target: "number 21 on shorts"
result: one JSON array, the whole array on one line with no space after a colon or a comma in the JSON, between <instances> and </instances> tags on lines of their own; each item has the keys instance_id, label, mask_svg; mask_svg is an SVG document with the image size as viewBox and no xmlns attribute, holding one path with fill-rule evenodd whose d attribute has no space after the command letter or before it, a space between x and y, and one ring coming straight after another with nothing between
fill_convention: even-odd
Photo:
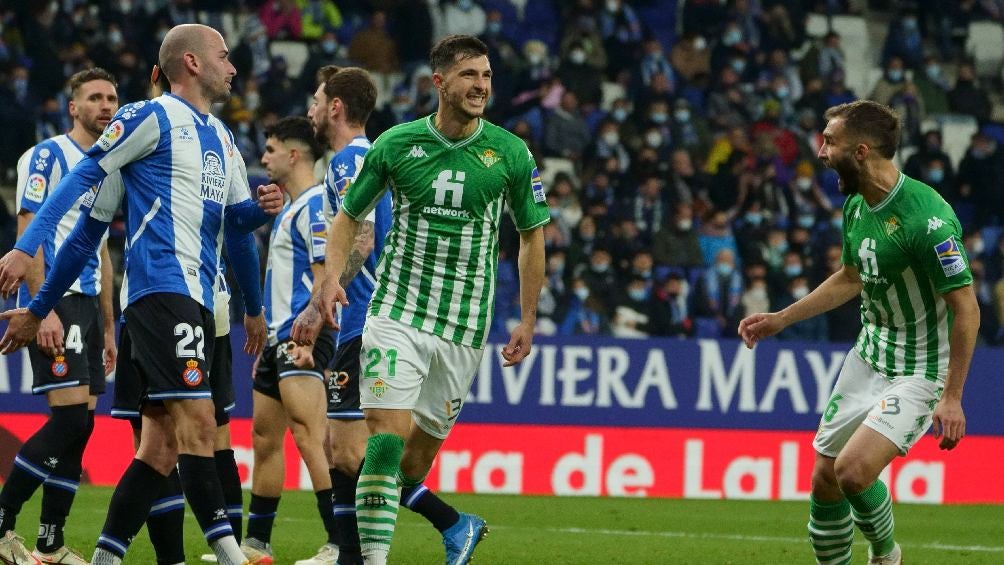
<instances>
[{"instance_id":1,"label":"number 21 on shorts","mask_svg":"<svg viewBox=\"0 0 1004 565\"><path fill-rule=\"evenodd\" d=\"M365 352L366 362L363 373L363 378L394 378L396 375L396 369L397 351L393 348L382 350L378 348L370 348ZM386 373L382 375L381 372L385 369Z\"/></svg>"}]
</instances>

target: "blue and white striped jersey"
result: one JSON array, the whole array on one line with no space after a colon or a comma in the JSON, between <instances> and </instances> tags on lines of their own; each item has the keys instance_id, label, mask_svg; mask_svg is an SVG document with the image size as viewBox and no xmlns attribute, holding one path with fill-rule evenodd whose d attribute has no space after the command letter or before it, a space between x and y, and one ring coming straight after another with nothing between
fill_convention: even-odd
<instances>
[{"instance_id":1,"label":"blue and white striped jersey","mask_svg":"<svg viewBox=\"0 0 1004 565\"><path fill-rule=\"evenodd\" d=\"M96 143L87 153L108 173L120 170L123 188L109 191L102 184L90 216L108 222L124 195L127 211L128 256L126 266L129 283L128 304L152 293L175 293L191 297L210 311L214 310L214 291L223 234L224 207L250 200L245 162L235 147L232 132L215 116L200 113L187 102L169 93L152 100L136 102L121 108Z\"/></svg>"},{"instance_id":2,"label":"blue and white striped jersey","mask_svg":"<svg viewBox=\"0 0 1004 565\"><path fill-rule=\"evenodd\" d=\"M29 149L19 158L17 166L16 207L18 212L23 211L36 213L63 176L83 158L85 152L72 138L64 134L47 139ZM42 246L45 262L45 274L48 273L57 252L79 219L81 208L89 207L93 203L94 192L87 192L80 197L70 211L62 217L54 233L48 234ZM86 264L80 276L72 285L66 295L74 293L95 296L100 293L100 253L96 253ZM18 304L25 307L30 300L26 284L21 284L18 296ZM106 177L106 182L118 182L118 175Z\"/></svg>"},{"instance_id":3,"label":"blue and white striped jersey","mask_svg":"<svg viewBox=\"0 0 1004 565\"><path fill-rule=\"evenodd\" d=\"M337 340L339 346L362 334L367 310L375 288L376 281L375 272L384 246L384 242L391 225L392 200L390 191L388 191L365 220L374 224L375 248L346 290L349 305L341 310L340 329ZM324 179L328 208L333 215L340 209L342 200L358 175L371 144L367 138L360 136L355 138L345 147L335 154L330 162Z\"/></svg>"},{"instance_id":4,"label":"blue and white striped jersey","mask_svg":"<svg viewBox=\"0 0 1004 565\"><path fill-rule=\"evenodd\" d=\"M288 203L276 218L271 235L264 289L264 307L269 343L273 345L289 339L291 328L296 317L310 301L314 278L311 265L324 262L328 228L330 220L324 209L324 187L318 184L301 193L294 201Z\"/></svg>"}]
</instances>

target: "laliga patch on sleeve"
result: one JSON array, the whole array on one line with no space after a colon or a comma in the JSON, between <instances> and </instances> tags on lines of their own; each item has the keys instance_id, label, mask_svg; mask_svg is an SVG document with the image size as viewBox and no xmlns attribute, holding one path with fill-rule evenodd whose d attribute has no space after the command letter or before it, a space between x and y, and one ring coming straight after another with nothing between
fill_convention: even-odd
<instances>
[{"instance_id":1,"label":"laliga patch on sleeve","mask_svg":"<svg viewBox=\"0 0 1004 565\"><path fill-rule=\"evenodd\" d=\"M944 273L947 278L958 274L964 271L966 267L961 251L953 236L938 244L934 247Z\"/></svg>"},{"instance_id":2,"label":"laliga patch on sleeve","mask_svg":"<svg viewBox=\"0 0 1004 565\"><path fill-rule=\"evenodd\" d=\"M323 256L325 253L325 248L327 237L327 224L324 222L312 222L310 226L312 237L311 239L313 255L318 256Z\"/></svg>"},{"instance_id":3,"label":"laliga patch on sleeve","mask_svg":"<svg viewBox=\"0 0 1004 565\"><path fill-rule=\"evenodd\" d=\"M125 131L125 126L121 120L116 120L108 124L103 133L96 142L104 151L110 150L117 142L121 138Z\"/></svg>"},{"instance_id":4,"label":"laliga patch on sleeve","mask_svg":"<svg viewBox=\"0 0 1004 565\"><path fill-rule=\"evenodd\" d=\"M38 203L43 203L45 191L47 184L46 178L42 175L37 173L29 176L27 182L24 197L28 200Z\"/></svg>"},{"instance_id":5,"label":"laliga patch on sleeve","mask_svg":"<svg viewBox=\"0 0 1004 565\"><path fill-rule=\"evenodd\" d=\"M532 170L531 187L534 201L537 203L545 202L546 198L540 175L536 167Z\"/></svg>"}]
</instances>

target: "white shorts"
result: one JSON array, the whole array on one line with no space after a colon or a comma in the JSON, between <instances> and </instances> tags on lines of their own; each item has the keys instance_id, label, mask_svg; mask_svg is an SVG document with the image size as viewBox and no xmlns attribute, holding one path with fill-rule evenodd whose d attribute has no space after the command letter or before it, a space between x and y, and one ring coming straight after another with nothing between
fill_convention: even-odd
<instances>
[{"instance_id":1,"label":"white shorts","mask_svg":"<svg viewBox=\"0 0 1004 565\"><path fill-rule=\"evenodd\" d=\"M860 425L864 424L887 438L898 448L901 455L905 455L931 425L931 416L943 390L943 384L920 377L902 377L890 381L870 367L853 349L845 359L813 443L815 450L825 456L835 458L846 444Z\"/></svg>"},{"instance_id":2,"label":"white shorts","mask_svg":"<svg viewBox=\"0 0 1004 565\"><path fill-rule=\"evenodd\" d=\"M414 421L423 431L436 438L445 439L456 421L480 364L484 350L461 345L387 317L367 317L362 336L360 359L360 408L399 409L411 410Z\"/></svg>"}]
</instances>

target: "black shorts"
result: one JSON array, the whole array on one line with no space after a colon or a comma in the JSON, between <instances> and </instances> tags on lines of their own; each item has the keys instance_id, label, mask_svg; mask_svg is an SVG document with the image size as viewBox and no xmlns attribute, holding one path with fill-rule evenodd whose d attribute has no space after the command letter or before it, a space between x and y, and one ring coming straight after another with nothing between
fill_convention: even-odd
<instances>
[{"instance_id":1,"label":"black shorts","mask_svg":"<svg viewBox=\"0 0 1004 565\"><path fill-rule=\"evenodd\" d=\"M359 336L338 346L330 377L327 384L328 398L327 418L331 419L346 420L358 420L363 418L363 413L360 407L359 378L361 365L360 360L362 337Z\"/></svg>"},{"instance_id":2,"label":"black shorts","mask_svg":"<svg viewBox=\"0 0 1004 565\"><path fill-rule=\"evenodd\" d=\"M208 376L216 340L213 313L189 297L171 293L155 293L143 297L127 307L124 312L131 342L130 358L146 399L153 401L212 398L212 391Z\"/></svg>"},{"instance_id":3,"label":"black shorts","mask_svg":"<svg viewBox=\"0 0 1004 565\"><path fill-rule=\"evenodd\" d=\"M119 354L116 370L113 404L111 410L111 417L131 420L137 425L141 416L141 407L146 398L144 384L135 367L132 358L132 344L127 325L122 323L119 334ZM235 397L232 378L232 360L230 335L216 337L209 377L215 410L217 427L229 423L229 414L235 406Z\"/></svg>"},{"instance_id":4,"label":"black shorts","mask_svg":"<svg viewBox=\"0 0 1004 565\"><path fill-rule=\"evenodd\" d=\"M32 394L44 394L53 390L78 386L89 385L89 395L99 395L105 391L103 360L104 339L103 334L103 319L100 312L98 298L79 294L71 294L60 299L54 309L64 327L64 355L56 357L48 356L40 351L35 341L28 345L28 350L33 376Z\"/></svg>"},{"instance_id":5,"label":"black shorts","mask_svg":"<svg viewBox=\"0 0 1004 565\"><path fill-rule=\"evenodd\" d=\"M333 339L329 332L321 332L313 348L314 369L307 369L295 367L287 351L291 341L285 341L265 348L260 358L254 378L253 389L270 397L281 401L279 385L279 380L288 376L299 375L305 375L312 376L324 381L324 370L331 363L334 347Z\"/></svg>"}]
</instances>

